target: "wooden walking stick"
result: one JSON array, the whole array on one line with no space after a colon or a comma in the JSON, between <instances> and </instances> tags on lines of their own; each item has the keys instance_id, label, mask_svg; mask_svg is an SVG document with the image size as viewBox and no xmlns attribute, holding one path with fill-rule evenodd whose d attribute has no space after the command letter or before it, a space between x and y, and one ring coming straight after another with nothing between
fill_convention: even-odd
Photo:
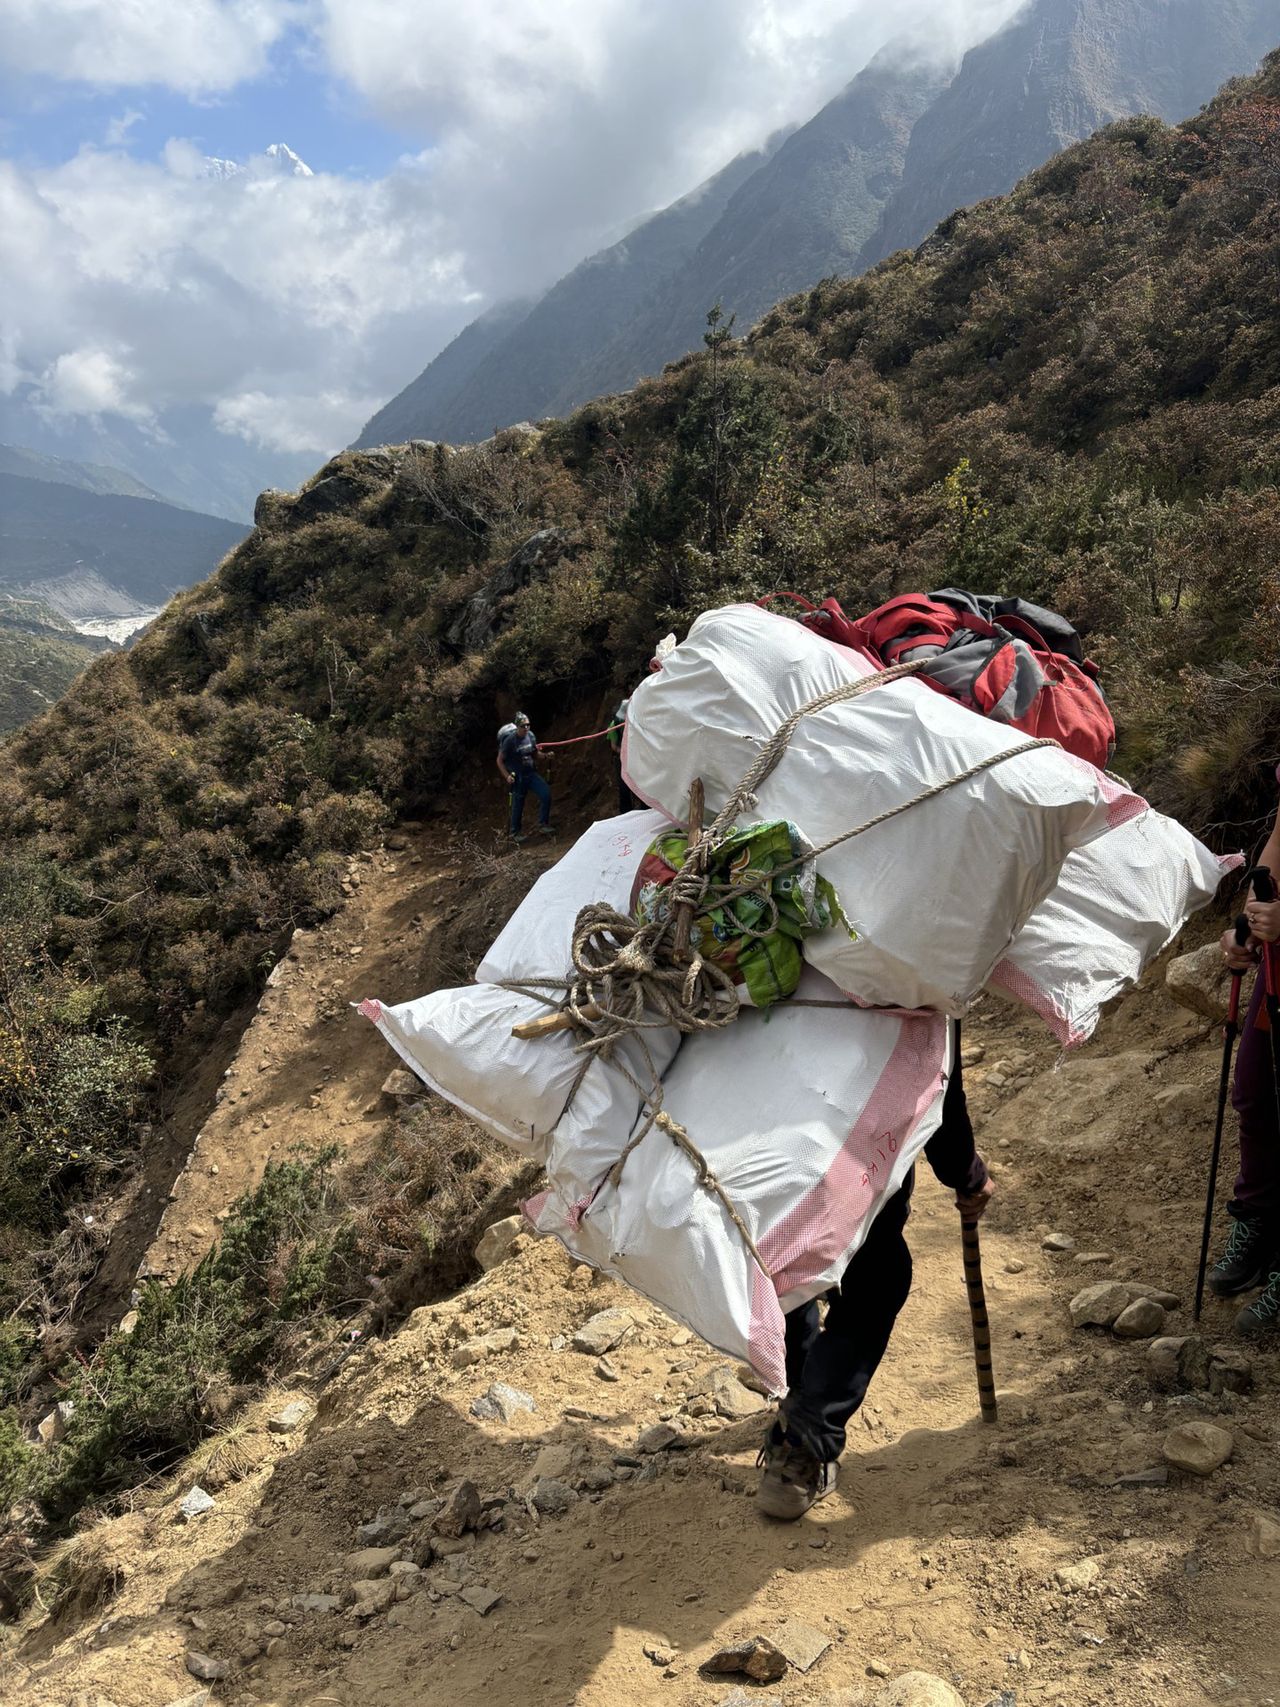
<instances>
[{"instance_id":1,"label":"wooden walking stick","mask_svg":"<svg viewBox=\"0 0 1280 1707\"><path fill-rule=\"evenodd\" d=\"M999 1420L992 1361L990 1330L982 1273L980 1241L977 1220L962 1219L962 1235L964 1270L972 1325L974 1352L981 1411L983 1421L994 1424Z\"/></svg>"}]
</instances>

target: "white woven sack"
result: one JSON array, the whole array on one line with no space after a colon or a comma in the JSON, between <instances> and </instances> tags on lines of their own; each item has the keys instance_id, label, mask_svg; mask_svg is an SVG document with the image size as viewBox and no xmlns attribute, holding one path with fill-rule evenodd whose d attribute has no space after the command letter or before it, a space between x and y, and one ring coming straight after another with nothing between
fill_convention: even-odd
<instances>
[{"instance_id":1,"label":"white woven sack","mask_svg":"<svg viewBox=\"0 0 1280 1707\"><path fill-rule=\"evenodd\" d=\"M547 1007L534 998L487 983L443 990L391 1007L371 999L360 1006L403 1060L426 1084L508 1145L527 1156L544 1161L554 1133L563 1133L574 1147L613 1161L635 1124L641 1098L623 1068L635 1078L647 1073L640 1050L629 1040L621 1046L615 1063L589 1062L575 1051L572 1034L563 1031L527 1041L511 1036L514 1025L546 1015ZM676 1033L672 1042L661 1069L675 1052Z\"/></svg>"},{"instance_id":2,"label":"white woven sack","mask_svg":"<svg viewBox=\"0 0 1280 1707\"><path fill-rule=\"evenodd\" d=\"M991 986L1025 1003L1041 1016L1061 1043L1068 1047L1087 1041L1097 1027L1101 1005L1130 988L1196 912L1214 898L1223 875L1244 863L1239 855L1218 857L1174 820L1152 810L1068 856L1055 887L1026 923L993 973Z\"/></svg>"},{"instance_id":3,"label":"white woven sack","mask_svg":"<svg viewBox=\"0 0 1280 1707\"><path fill-rule=\"evenodd\" d=\"M666 814L644 809L593 823L570 850L537 880L481 962L475 975L478 982L506 982L542 978L561 979L571 966L572 925L582 907L595 901L606 903L627 915L635 872L650 844L672 822Z\"/></svg>"},{"instance_id":4,"label":"white woven sack","mask_svg":"<svg viewBox=\"0 0 1280 1707\"><path fill-rule=\"evenodd\" d=\"M594 824L559 862L539 878L480 963L476 985L440 991L394 1007L367 1001L362 1008L414 1072L446 1099L521 1153L546 1160L555 1134L562 1157L559 1184L568 1194L564 1212L591 1193L619 1154L635 1124L641 1102L640 1085L647 1087L668 1068L679 1044L679 1034L669 1026L643 1032L643 1042L627 1039L610 1063L594 1061L585 1068L572 1033L553 1033L528 1041L511 1036L514 1024L547 1016L552 1008L535 994L497 987L502 984L562 979L570 968L573 925L583 905L600 900L627 911L635 871L652 840L669 822L662 814L642 810Z\"/></svg>"},{"instance_id":5,"label":"white woven sack","mask_svg":"<svg viewBox=\"0 0 1280 1707\"><path fill-rule=\"evenodd\" d=\"M1044 747L1001 762L820 855L818 869L834 884L857 936L833 929L806 939L805 956L863 1004L938 1009L958 1015L983 987L1017 931L1052 888L1067 854L1143 810L1144 803L1088 763ZM634 793L675 818L684 818L692 779L703 778L709 813L718 811L787 716L820 694L874 672L868 660L782 616L746 604L709 612L695 622L687 638L632 694L623 746L623 771ZM804 718L744 819L791 819L816 846L995 756L1026 744L1026 735L984 718L920 683L902 679Z\"/></svg>"},{"instance_id":6,"label":"white woven sack","mask_svg":"<svg viewBox=\"0 0 1280 1707\"><path fill-rule=\"evenodd\" d=\"M853 1007L813 1008L782 1002L764 1014L745 1009L731 1027L686 1038L664 1082L665 1109L686 1131L747 1227L772 1278L763 1273L722 1201L698 1180L697 1167L660 1127L651 1129L627 1158L616 1183L607 1180L566 1220L554 1156L548 1169L553 1189L525 1206L537 1230L557 1234L574 1255L619 1277L728 1355L747 1360L772 1392L785 1391L784 1313L835 1285L882 1207L939 1123L948 1058L948 1028L941 1016L873 1014ZM797 998L839 1001L835 987L809 969Z\"/></svg>"}]
</instances>

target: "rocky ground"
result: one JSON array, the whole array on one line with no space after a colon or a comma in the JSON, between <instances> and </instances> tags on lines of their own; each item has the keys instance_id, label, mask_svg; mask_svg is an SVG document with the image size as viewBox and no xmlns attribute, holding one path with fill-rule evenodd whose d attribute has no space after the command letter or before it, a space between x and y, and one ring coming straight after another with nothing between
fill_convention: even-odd
<instances>
[{"instance_id":1,"label":"rocky ground","mask_svg":"<svg viewBox=\"0 0 1280 1707\"><path fill-rule=\"evenodd\" d=\"M911 1225L917 1284L831 1497L798 1527L773 1525L754 1509L755 1453L770 1409L735 1368L645 1302L570 1262L560 1248L500 1229L486 1240L484 1278L351 1355L334 1378L277 1390L129 1510L80 1535L59 1564L48 1610L0 1647L0 1697L40 1707L196 1707L199 1702L324 1707L434 1702L596 1707L1020 1707L1212 1703L1244 1707L1280 1700L1280 1412L1275 1351L1240 1353L1226 1306L1212 1302L1197 1336L1189 1312L1219 1049L1207 1023L1167 1003L1156 977L1109 1016L1095 1042L1064 1060L1037 1021L988 1001L966 1029L972 1103L1000 1188L983 1233L1002 1420L994 1429L978 1421L956 1216L945 1191L922 1178ZM346 1002L372 990L393 1001L450 975L450 955L490 922L460 900L453 881L464 862L427 828L353 866L349 907L283 962L176 1192L148 1260L164 1273L215 1237L219 1213L277 1145L327 1133L360 1149L393 1058Z\"/></svg>"}]
</instances>

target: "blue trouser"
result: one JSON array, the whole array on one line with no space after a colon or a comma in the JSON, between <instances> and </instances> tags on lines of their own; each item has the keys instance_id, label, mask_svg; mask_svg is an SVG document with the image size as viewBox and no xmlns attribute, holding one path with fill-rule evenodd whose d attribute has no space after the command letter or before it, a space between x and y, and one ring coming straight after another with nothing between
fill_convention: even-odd
<instances>
[{"instance_id":1,"label":"blue trouser","mask_svg":"<svg viewBox=\"0 0 1280 1707\"><path fill-rule=\"evenodd\" d=\"M544 826L550 823L551 793L548 783L533 770L526 772L516 772L511 791L511 834L518 834L521 828L525 798L528 793L533 793L540 803L539 823Z\"/></svg>"}]
</instances>

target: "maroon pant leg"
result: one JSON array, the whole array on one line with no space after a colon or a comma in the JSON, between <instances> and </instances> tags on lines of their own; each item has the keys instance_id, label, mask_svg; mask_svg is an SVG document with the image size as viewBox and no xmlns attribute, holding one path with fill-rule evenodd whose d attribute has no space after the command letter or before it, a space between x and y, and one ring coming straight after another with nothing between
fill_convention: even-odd
<instances>
[{"instance_id":1,"label":"maroon pant leg","mask_svg":"<svg viewBox=\"0 0 1280 1707\"><path fill-rule=\"evenodd\" d=\"M1239 1119L1240 1169L1229 1210L1235 1217L1263 1218L1280 1223L1280 1121L1277 1116L1277 1097L1271 1033L1259 1030L1255 1023L1264 1006L1264 974L1259 968L1238 1050L1231 1101Z\"/></svg>"}]
</instances>

